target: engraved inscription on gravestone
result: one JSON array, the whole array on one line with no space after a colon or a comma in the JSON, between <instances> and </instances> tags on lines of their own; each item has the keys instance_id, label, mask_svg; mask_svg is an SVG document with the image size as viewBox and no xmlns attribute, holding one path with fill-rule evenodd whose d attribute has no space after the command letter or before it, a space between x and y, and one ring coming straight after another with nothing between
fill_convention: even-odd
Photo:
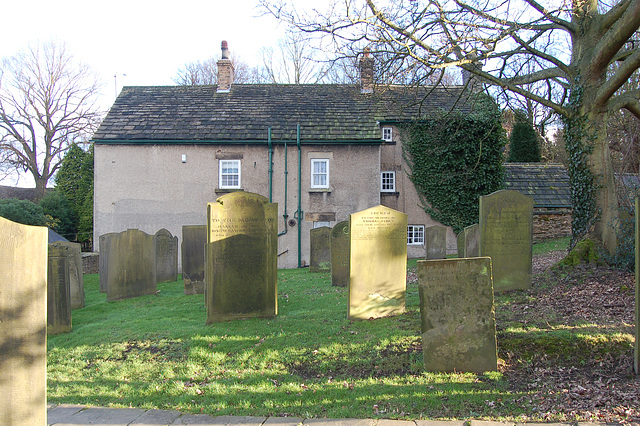
<instances>
[{"instance_id":1,"label":"engraved inscription on gravestone","mask_svg":"<svg viewBox=\"0 0 640 426\"><path fill-rule=\"evenodd\" d=\"M208 241L205 252L206 256L206 290L207 324L239 318L258 317L269 317L277 315L277 204L269 203L266 197L247 192L234 192L218 198L217 202L208 204Z\"/></svg>"},{"instance_id":2,"label":"engraved inscription on gravestone","mask_svg":"<svg viewBox=\"0 0 640 426\"><path fill-rule=\"evenodd\" d=\"M446 259L446 227L438 225L426 227L425 232L426 260L437 259Z\"/></svg>"},{"instance_id":3,"label":"engraved inscription on gravestone","mask_svg":"<svg viewBox=\"0 0 640 426\"><path fill-rule=\"evenodd\" d=\"M49 245L48 250L47 302L47 333L52 335L62 333L70 332L72 328L71 303L70 290L70 270L69 259L70 261L69 247Z\"/></svg>"},{"instance_id":4,"label":"engraved inscription on gravestone","mask_svg":"<svg viewBox=\"0 0 640 426\"><path fill-rule=\"evenodd\" d=\"M46 402L46 386L47 272L48 228L22 225L0 217L0 298L0 341L2 365L0 369L0 417L4 426L47 425Z\"/></svg>"},{"instance_id":5,"label":"engraved inscription on gravestone","mask_svg":"<svg viewBox=\"0 0 640 426\"><path fill-rule=\"evenodd\" d=\"M167 282L173 282L178 280L178 255L177 250L178 242L178 238L173 236L167 229L161 229L155 234L156 254L156 266L157 264L156 278L158 283Z\"/></svg>"},{"instance_id":6,"label":"engraved inscription on gravestone","mask_svg":"<svg viewBox=\"0 0 640 426\"><path fill-rule=\"evenodd\" d=\"M309 272L314 273L325 272L329 272L331 269L331 228L325 226L316 228L310 230L310 267Z\"/></svg>"},{"instance_id":7,"label":"engraved inscription on gravestone","mask_svg":"<svg viewBox=\"0 0 640 426\"><path fill-rule=\"evenodd\" d=\"M348 319L368 319L404 313L405 305L407 248L407 215L384 206L377 206L351 215L349 224L350 232L350 273L348 297Z\"/></svg>"},{"instance_id":8,"label":"engraved inscription on gravestone","mask_svg":"<svg viewBox=\"0 0 640 426\"><path fill-rule=\"evenodd\" d=\"M435 372L474 372L497 371L497 350L494 300L491 279L491 258L477 258L418 261L418 278L420 302L423 356L426 371Z\"/></svg>"},{"instance_id":9,"label":"engraved inscription on gravestone","mask_svg":"<svg viewBox=\"0 0 640 426\"><path fill-rule=\"evenodd\" d=\"M336 224L331 231L331 265L332 285L334 286L345 287L349 284L349 267L350 245L348 221L343 221Z\"/></svg>"},{"instance_id":10,"label":"engraved inscription on gravestone","mask_svg":"<svg viewBox=\"0 0 640 426\"><path fill-rule=\"evenodd\" d=\"M483 257L492 257L494 288L496 292L529 288L531 284L532 266L533 198L513 190L501 190L480 198L480 244L479 255Z\"/></svg>"}]
</instances>

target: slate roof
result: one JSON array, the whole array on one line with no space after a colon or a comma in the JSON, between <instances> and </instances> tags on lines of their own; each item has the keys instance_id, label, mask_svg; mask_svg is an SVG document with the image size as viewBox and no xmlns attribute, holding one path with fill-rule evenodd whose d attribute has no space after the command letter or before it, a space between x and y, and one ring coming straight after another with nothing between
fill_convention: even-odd
<instances>
[{"instance_id":1,"label":"slate roof","mask_svg":"<svg viewBox=\"0 0 640 426\"><path fill-rule=\"evenodd\" d=\"M505 163L505 188L515 190L533 197L535 208L571 208L571 193L568 173L564 165L560 164L520 163Z\"/></svg>"},{"instance_id":2,"label":"slate roof","mask_svg":"<svg viewBox=\"0 0 640 426\"><path fill-rule=\"evenodd\" d=\"M381 142L380 122L404 121L458 106L462 110L469 110L460 101L462 86L424 88L419 91L397 86L376 94L361 94L359 85L233 85L229 93L217 93L217 86L174 86L124 87L93 138L96 143L193 143L242 142L267 143L267 127L272 126L272 140L296 140L296 124L301 125L301 139L307 142Z\"/></svg>"}]
</instances>

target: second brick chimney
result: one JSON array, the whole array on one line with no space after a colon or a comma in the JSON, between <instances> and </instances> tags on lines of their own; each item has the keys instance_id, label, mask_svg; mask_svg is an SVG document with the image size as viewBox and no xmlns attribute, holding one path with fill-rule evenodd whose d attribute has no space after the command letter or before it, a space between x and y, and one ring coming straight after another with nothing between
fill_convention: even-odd
<instances>
[{"instance_id":1,"label":"second brick chimney","mask_svg":"<svg viewBox=\"0 0 640 426\"><path fill-rule=\"evenodd\" d=\"M222 53L221 58L217 63L218 69L218 81L217 92L225 93L229 92L234 79L234 70L232 62L230 56L228 48L228 44L225 39L221 44Z\"/></svg>"},{"instance_id":2,"label":"second brick chimney","mask_svg":"<svg viewBox=\"0 0 640 426\"><path fill-rule=\"evenodd\" d=\"M360 60L359 65L360 71L360 75L361 93L373 93L374 84L373 83L373 68L374 60L370 56L370 51L367 46L364 50L363 56Z\"/></svg>"}]
</instances>

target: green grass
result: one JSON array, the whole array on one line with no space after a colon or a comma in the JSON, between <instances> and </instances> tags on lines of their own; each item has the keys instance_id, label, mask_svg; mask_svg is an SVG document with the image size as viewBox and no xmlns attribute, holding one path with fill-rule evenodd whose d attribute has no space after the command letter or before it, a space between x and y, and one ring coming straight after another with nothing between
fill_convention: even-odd
<instances>
[{"instance_id":1,"label":"green grass","mask_svg":"<svg viewBox=\"0 0 640 426\"><path fill-rule=\"evenodd\" d=\"M525 394L509 390L509 383L500 373L474 374L432 374L423 371L421 345L418 290L415 283L407 285L407 312L396 317L365 321L347 321L347 289L331 286L330 273L310 274L307 269L278 271L279 315L272 319L247 319L207 325L203 296L184 296L181 282L159 284L157 295L107 302L104 294L98 293L98 275L85 275L86 307L73 311L73 332L48 337L48 402L106 406L169 409L214 415L237 415L348 418L460 419L477 418L518 420L536 416L531 406L517 402ZM536 352L536 346L549 331L509 329L501 339L509 351L523 347L522 353ZM553 348L552 341L541 346ZM415 259L408 266L415 269ZM560 329L557 334L570 332Z\"/></svg>"},{"instance_id":2,"label":"green grass","mask_svg":"<svg viewBox=\"0 0 640 426\"><path fill-rule=\"evenodd\" d=\"M562 250L567 251L570 241L570 237L565 237L537 242L533 245L533 254L542 254L547 253L553 251Z\"/></svg>"}]
</instances>

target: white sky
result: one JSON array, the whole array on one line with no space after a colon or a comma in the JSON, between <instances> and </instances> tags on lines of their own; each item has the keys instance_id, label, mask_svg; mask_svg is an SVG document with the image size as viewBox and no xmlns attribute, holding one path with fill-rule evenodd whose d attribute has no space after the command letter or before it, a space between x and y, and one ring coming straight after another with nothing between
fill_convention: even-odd
<instances>
[{"instance_id":1,"label":"white sky","mask_svg":"<svg viewBox=\"0 0 640 426\"><path fill-rule=\"evenodd\" d=\"M11 0L2 3L3 22L0 26L0 57L12 56L31 42L56 40L65 42L70 52L78 60L92 67L102 77L104 84L102 104L110 106L123 85L174 85L173 78L179 68L190 62L206 59L220 53L221 40L228 40L230 52L250 65L259 65L261 58L260 49L277 43L284 35L285 26L270 16L259 16L256 0L126 0L89 1L85 0Z\"/></svg>"}]
</instances>

